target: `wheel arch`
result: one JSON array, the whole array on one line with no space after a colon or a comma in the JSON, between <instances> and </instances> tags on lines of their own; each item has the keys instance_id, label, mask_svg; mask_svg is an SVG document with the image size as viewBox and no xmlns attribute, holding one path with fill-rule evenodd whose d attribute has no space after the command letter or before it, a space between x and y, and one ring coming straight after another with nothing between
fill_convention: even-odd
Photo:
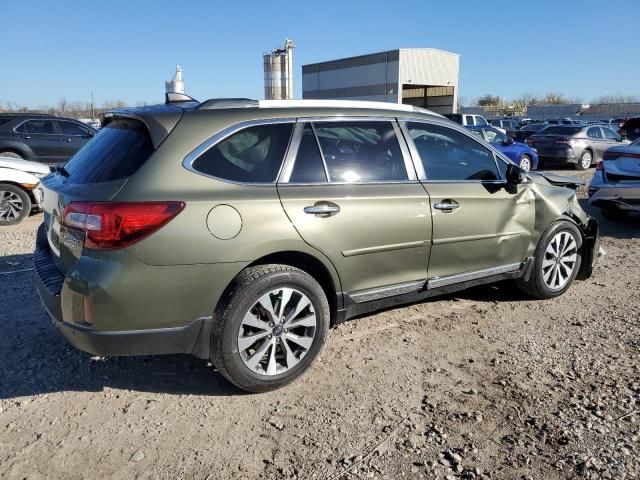
<instances>
[{"instance_id":1,"label":"wheel arch","mask_svg":"<svg viewBox=\"0 0 640 480\"><path fill-rule=\"evenodd\" d=\"M313 277L320 285L325 293L330 306L331 316L331 325L335 324L337 316L337 311L342 308L343 301L340 282L337 272L333 268L326 265L327 264L310 253L294 250L289 250L271 253L263 256L257 259L246 267L247 268L258 265L273 264L280 264L294 267L304 271Z\"/></svg>"},{"instance_id":2,"label":"wheel arch","mask_svg":"<svg viewBox=\"0 0 640 480\"><path fill-rule=\"evenodd\" d=\"M24 187L20 184L16 182L8 180L0 180L0 185L4 184L6 185L10 185L18 188L25 192L29 198L32 204L32 209L36 204L36 200L32 190Z\"/></svg>"}]
</instances>

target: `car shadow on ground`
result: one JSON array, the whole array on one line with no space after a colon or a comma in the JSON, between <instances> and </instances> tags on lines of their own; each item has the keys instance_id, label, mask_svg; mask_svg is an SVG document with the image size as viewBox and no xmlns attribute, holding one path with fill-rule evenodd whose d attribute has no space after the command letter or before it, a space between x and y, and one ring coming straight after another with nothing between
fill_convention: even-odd
<instances>
[{"instance_id":1,"label":"car shadow on ground","mask_svg":"<svg viewBox=\"0 0 640 480\"><path fill-rule=\"evenodd\" d=\"M578 201L587 214L594 217L598 221L600 237L609 237L619 239L640 239L640 214L630 214L626 217L622 219L614 220L607 219L602 216L600 209L589 204L587 198L583 198Z\"/></svg>"},{"instance_id":2,"label":"car shadow on ground","mask_svg":"<svg viewBox=\"0 0 640 480\"><path fill-rule=\"evenodd\" d=\"M4 399L66 391L80 391L99 392L109 388L155 393L207 395L225 396L243 394L230 384L207 362L188 355L174 355L108 358L98 357L79 351L68 344L56 330L42 309L36 290L31 264L31 255L0 256L0 321L3 331L0 347L0 399Z\"/></svg>"}]
</instances>

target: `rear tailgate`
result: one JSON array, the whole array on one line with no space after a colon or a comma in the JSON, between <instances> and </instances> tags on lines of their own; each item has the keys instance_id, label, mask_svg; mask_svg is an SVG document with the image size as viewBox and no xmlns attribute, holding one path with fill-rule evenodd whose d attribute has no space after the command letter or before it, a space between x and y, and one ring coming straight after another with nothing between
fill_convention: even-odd
<instances>
[{"instance_id":1,"label":"rear tailgate","mask_svg":"<svg viewBox=\"0 0 640 480\"><path fill-rule=\"evenodd\" d=\"M112 200L128 180L154 152L154 143L146 125L139 120L128 117L112 117L99 134L77 153L65 166L43 180L42 185L44 196L44 223L48 245L51 251L54 263L62 273L66 273L81 255L85 240L84 232L76 229L67 228L63 225L65 208L72 202L106 202Z\"/></svg>"}]
</instances>

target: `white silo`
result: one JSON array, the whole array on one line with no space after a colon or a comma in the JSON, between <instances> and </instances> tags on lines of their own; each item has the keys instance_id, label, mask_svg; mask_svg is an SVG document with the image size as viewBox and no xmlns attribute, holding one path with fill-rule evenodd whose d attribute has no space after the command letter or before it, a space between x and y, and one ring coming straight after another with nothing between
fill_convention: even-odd
<instances>
[{"instance_id":1,"label":"white silo","mask_svg":"<svg viewBox=\"0 0 640 480\"><path fill-rule=\"evenodd\" d=\"M165 82L165 89L166 93L177 93L184 94L185 90L184 83L182 75L183 71L182 67L180 65L176 65L176 71L171 81Z\"/></svg>"},{"instance_id":2,"label":"white silo","mask_svg":"<svg viewBox=\"0 0 640 480\"><path fill-rule=\"evenodd\" d=\"M271 100L293 99L293 49L295 46L292 40L286 38L283 49L276 47L263 55L264 67L265 98Z\"/></svg>"}]
</instances>

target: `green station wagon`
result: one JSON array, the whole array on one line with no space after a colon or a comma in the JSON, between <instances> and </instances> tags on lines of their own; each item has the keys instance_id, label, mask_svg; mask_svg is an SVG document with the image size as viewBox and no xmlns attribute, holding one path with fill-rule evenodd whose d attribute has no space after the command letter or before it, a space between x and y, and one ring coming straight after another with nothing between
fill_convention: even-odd
<instances>
[{"instance_id":1,"label":"green station wagon","mask_svg":"<svg viewBox=\"0 0 640 480\"><path fill-rule=\"evenodd\" d=\"M38 232L34 261L39 294L55 326L70 343L84 351L106 356L187 353L210 361L234 385L253 393L277 388L302 375L319 355L331 326L358 315L493 281L512 279L529 295L542 299L560 296L575 279L589 278L600 252L597 225L579 206L575 192L576 179L522 171L481 139L441 116L412 106L350 101L259 101L244 99L217 99L200 103L186 96L169 95L166 104L106 113L103 130L68 162L43 180L45 218Z\"/></svg>"}]
</instances>

